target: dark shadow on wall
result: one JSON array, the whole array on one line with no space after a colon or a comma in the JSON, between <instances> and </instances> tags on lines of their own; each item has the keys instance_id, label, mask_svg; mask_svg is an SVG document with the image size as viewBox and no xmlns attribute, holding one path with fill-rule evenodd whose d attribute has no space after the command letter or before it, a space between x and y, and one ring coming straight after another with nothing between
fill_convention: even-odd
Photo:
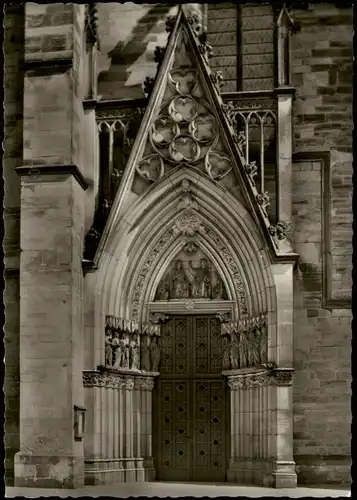
<instances>
[{"instance_id":1,"label":"dark shadow on wall","mask_svg":"<svg viewBox=\"0 0 357 500\"><path fill-rule=\"evenodd\" d=\"M98 92L105 99L133 99L145 97L143 90L142 83L131 86L124 86L130 75L126 72L130 66L134 64L137 59L145 53L148 41L144 42L145 39L150 32L155 39L157 33L162 30L154 29L159 21L171 10L174 4L160 4L154 6L143 16L138 21L132 31L128 42L119 41L112 51L108 55L111 59L110 69L101 73L98 78ZM143 75L143 82L144 80L147 75Z\"/></svg>"}]
</instances>

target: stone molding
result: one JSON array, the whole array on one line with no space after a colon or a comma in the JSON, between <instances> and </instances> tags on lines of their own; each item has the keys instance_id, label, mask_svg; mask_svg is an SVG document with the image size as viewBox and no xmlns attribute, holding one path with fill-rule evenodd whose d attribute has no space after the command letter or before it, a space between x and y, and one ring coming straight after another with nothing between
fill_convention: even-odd
<instances>
[{"instance_id":1,"label":"stone molding","mask_svg":"<svg viewBox=\"0 0 357 500\"><path fill-rule=\"evenodd\" d=\"M94 370L83 370L83 385L85 388L100 387L129 390L138 389L146 391L152 391L154 386L154 378L160 374L158 372L145 374L144 372L140 371L133 373L126 371L121 372L113 370L102 370L104 371Z\"/></svg>"},{"instance_id":2,"label":"stone molding","mask_svg":"<svg viewBox=\"0 0 357 500\"><path fill-rule=\"evenodd\" d=\"M35 165L26 165L20 166L15 168L16 173L20 176L28 176L35 177L41 175L73 175L84 191L88 188L88 184L83 175L79 169L77 165L72 164L62 165Z\"/></svg>"},{"instance_id":3,"label":"stone molding","mask_svg":"<svg viewBox=\"0 0 357 500\"><path fill-rule=\"evenodd\" d=\"M278 386L292 386L292 381L294 370L286 368L288 369L281 369L258 371L246 371L238 375L238 370L222 372L228 379L228 385L231 390L247 389L254 387L259 387L271 385Z\"/></svg>"}]
</instances>

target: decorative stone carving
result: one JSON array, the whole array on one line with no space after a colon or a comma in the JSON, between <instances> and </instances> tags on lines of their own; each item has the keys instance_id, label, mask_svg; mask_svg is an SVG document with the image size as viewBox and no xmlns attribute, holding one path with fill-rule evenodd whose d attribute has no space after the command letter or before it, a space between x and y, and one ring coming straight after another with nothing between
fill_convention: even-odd
<instances>
[{"instance_id":1,"label":"decorative stone carving","mask_svg":"<svg viewBox=\"0 0 357 500\"><path fill-rule=\"evenodd\" d=\"M165 23L165 28L166 32L171 33L175 25L176 21L176 16L168 16L168 17Z\"/></svg>"},{"instance_id":2,"label":"decorative stone carving","mask_svg":"<svg viewBox=\"0 0 357 500\"><path fill-rule=\"evenodd\" d=\"M183 247L183 251L188 255L191 256L197 253L199 249L199 247L195 242L191 241L190 241Z\"/></svg>"},{"instance_id":3,"label":"decorative stone carving","mask_svg":"<svg viewBox=\"0 0 357 500\"><path fill-rule=\"evenodd\" d=\"M222 323L227 323L231 322L231 313L229 312L225 313L217 313L216 316L218 320Z\"/></svg>"},{"instance_id":4,"label":"decorative stone carving","mask_svg":"<svg viewBox=\"0 0 357 500\"><path fill-rule=\"evenodd\" d=\"M198 205L197 201L195 201L192 192L191 194L190 183L187 179L183 180L181 185L183 193L180 197L178 206L178 210L180 211L184 209L189 209L198 210Z\"/></svg>"},{"instance_id":5,"label":"decorative stone carving","mask_svg":"<svg viewBox=\"0 0 357 500\"><path fill-rule=\"evenodd\" d=\"M187 244L171 264L163 277L159 283L155 298L157 300L182 299L198 299L202 298L209 299L227 299L226 291L222 281L218 273L211 262L204 256L203 252L200 252L198 245L194 248L195 252L187 255Z\"/></svg>"},{"instance_id":6,"label":"decorative stone carving","mask_svg":"<svg viewBox=\"0 0 357 500\"><path fill-rule=\"evenodd\" d=\"M138 322L127 320L113 316L106 316L105 335L105 367L120 370L126 369L137 370L140 368L140 351L139 326Z\"/></svg>"},{"instance_id":7,"label":"decorative stone carving","mask_svg":"<svg viewBox=\"0 0 357 500\"><path fill-rule=\"evenodd\" d=\"M198 48L199 48L200 53L203 55L206 60L207 64L209 60L214 55L212 47L206 40L202 42L201 43Z\"/></svg>"},{"instance_id":8,"label":"decorative stone carving","mask_svg":"<svg viewBox=\"0 0 357 500\"><path fill-rule=\"evenodd\" d=\"M246 141L246 136L244 132L240 130L238 134L233 134L234 143L235 142L239 147L243 148L244 145L245 147Z\"/></svg>"},{"instance_id":9,"label":"decorative stone carving","mask_svg":"<svg viewBox=\"0 0 357 500\"><path fill-rule=\"evenodd\" d=\"M153 312L155 313L150 313L150 322L154 323L155 324L161 324L167 322L170 318L169 316L163 313L157 312Z\"/></svg>"},{"instance_id":10,"label":"decorative stone carving","mask_svg":"<svg viewBox=\"0 0 357 500\"><path fill-rule=\"evenodd\" d=\"M154 385L154 379L151 377L135 377L134 382L134 388L135 390L148 391L153 391Z\"/></svg>"},{"instance_id":11,"label":"decorative stone carving","mask_svg":"<svg viewBox=\"0 0 357 500\"><path fill-rule=\"evenodd\" d=\"M247 389L253 387L257 386L278 385L291 386L292 384L293 370L273 370L261 372L253 373L248 373L240 375L228 375L228 384L231 390Z\"/></svg>"},{"instance_id":12,"label":"decorative stone carving","mask_svg":"<svg viewBox=\"0 0 357 500\"><path fill-rule=\"evenodd\" d=\"M103 387L117 389L129 390L133 390L134 386L134 382L133 378L129 376L116 374L108 372L101 372L92 370L94 371L83 371L83 386L88 388L95 387Z\"/></svg>"},{"instance_id":13,"label":"decorative stone carving","mask_svg":"<svg viewBox=\"0 0 357 500\"><path fill-rule=\"evenodd\" d=\"M164 176L164 164L162 159L160 155L156 154L152 154L143 158L136 167L136 171L141 177L151 182L156 182Z\"/></svg>"},{"instance_id":14,"label":"decorative stone carving","mask_svg":"<svg viewBox=\"0 0 357 500\"><path fill-rule=\"evenodd\" d=\"M143 89L145 93L149 97L151 94L154 86L155 80L155 79L150 77L146 77L143 84Z\"/></svg>"},{"instance_id":15,"label":"decorative stone carving","mask_svg":"<svg viewBox=\"0 0 357 500\"><path fill-rule=\"evenodd\" d=\"M133 319L137 319L138 313L138 309L146 276L154 263L162 247L166 245L172 238L174 236L174 232L172 230L168 230L159 240L150 254L144 265L138 280L135 286L134 292L132 314Z\"/></svg>"},{"instance_id":16,"label":"decorative stone carving","mask_svg":"<svg viewBox=\"0 0 357 500\"><path fill-rule=\"evenodd\" d=\"M290 229L290 223L285 222L283 221L279 221L275 226L271 225L269 226L268 230L276 247L279 248L279 241L284 241L287 237L287 233Z\"/></svg>"},{"instance_id":17,"label":"decorative stone carving","mask_svg":"<svg viewBox=\"0 0 357 500\"><path fill-rule=\"evenodd\" d=\"M212 72L210 76L212 82L215 86L217 89L219 93L220 91L220 89L223 84L223 75L221 71L215 71L217 72Z\"/></svg>"},{"instance_id":18,"label":"decorative stone carving","mask_svg":"<svg viewBox=\"0 0 357 500\"><path fill-rule=\"evenodd\" d=\"M202 31L202 26L200 18L197 14L193 13L189 13L186 17L187 17L188 22L190 25L193 32L197 37L201 35Z\"/></svg>"},{"instance_id":19,"label":"decorative stone carving","mask_svg":"<svg viewBox=\"0 0 357 500\"><path fill-rule=\"evenodd\" d=\"M293 371L294 370L287 370L289 371L282 370L276 369L278 370L274 370L274 376L276 384L280 386L288 386L292 385Z\"/></svg>"},{"instance_id":20,"label":"decorative stone carving","mask_svg":"<svg viewBox=\"0 0 357 500\"><path fill-rule=\"evenodd\" d=\"M217 235L210 229L206 229L206 233L212 240L215 244L221 255L225 260L230 269L233 279L238 298L239 303L241 311L241 314L247 313L247 301L245 289L242 279L240 275L238 267L233 257L225 245Z\"/></svg>"},{"instance_id":21,"label":"decorative stone carving","mask_svg":"<svg viewBox=\"0 0 357 500\"><path fill-rule=\"evenodd\" d=\"M255 161L253 161L249 163L245 163L244 167L246 172L247 172L249 179L253 185L255 185L255 181L254 178L257 174L257 166Z\"/></svg>"},{"instance_id":22,"label":"decorative stone carving","mask_svg":"<svg viewBox=\"0 0 357 500\"><path fill-rule=\"evenodd\" d=\"M158 64L158 68L159 68L163 60L165 52L166 49L162 47L156 46L154 53L154 61Z\"/></svg>"},{"instance_id":23,"label":"decorative stone carving","mask_svg":"<svg viewBox=\"0 0 357 500\"><path fill-rule=\"evenodd\" d=\"M176 235L181 233L187 236L194 236L196 232L203 228L202 220L194 213L189 211L177 219L174 225L174 234Z\"/></svg>"},{"instance_id":24,"label":"decorative stone carving","mask_svg":"<svg viewBox=\"0 0 357 500\"><path fill-rule=\"evenodd\" d=\"M263 193L261 193L257 194L256 199L258 204L259 204L265 215L267 215L267 209L270 205L270 200L269 196L267 192Z\"/></svg>"}]
</instances>

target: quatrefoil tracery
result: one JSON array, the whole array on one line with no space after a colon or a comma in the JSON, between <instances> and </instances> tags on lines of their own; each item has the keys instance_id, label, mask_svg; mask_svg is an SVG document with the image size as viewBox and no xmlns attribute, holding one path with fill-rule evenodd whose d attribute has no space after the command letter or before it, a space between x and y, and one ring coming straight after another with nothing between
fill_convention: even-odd
<instances>
[{"instance_id":1,"label":"quatrefoil tracery","mask_svg":"<svg viewBox=\"0 0 357 500\"><path fill-rule=\"evenodd\" d=\"M191 68L179 67L173 69L169 74L168 81L171 88L177 94L162 104L160 113L151 127L149 137L153 152L142 159L136 169L139 175L149 181L154 182L162 178L165 173L164 163L174 166L181 164L197 167L200 161L207 174L214 180L219 181L232 170L232 162L226 155L215 149L219 140L219 134L215 118L210 112L210 105L201 98L198 86L198 78L197 71Z\"/></svg>"}]
</instances>

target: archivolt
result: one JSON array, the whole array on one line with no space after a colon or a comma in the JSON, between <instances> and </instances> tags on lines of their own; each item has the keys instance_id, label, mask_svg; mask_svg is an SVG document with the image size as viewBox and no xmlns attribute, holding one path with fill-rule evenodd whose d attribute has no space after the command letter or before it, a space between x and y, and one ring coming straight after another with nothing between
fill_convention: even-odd
<instances>
[{"instance_id":1,"label":"archivolt","mask_svg":"<svg viewBox=\"0 0 357 500\"><path fill-rule=\"evenodd\" d=\"M196 171L187 167L175 170L158 184L151 187L121 218L107 241L105 252L107 264L101 267L99 288L104 291L101 310L102 314L112 314L130 318L135 317L140 321L146 321L145 303L153 298L156 287L167 266L187 240L185 235L174 232L175 221L188 210L202 221L202 227L194 237L216 266L226 286L230 299L237 302L237 315L243 313L256 314L266 309L269 301L267 294L272 293L273 281L268 263L269 259L258 226L245 208L222 187ZM193 202L191 206L185 207L180 201L183 191L181 186L183 180L189 181Z\"/></svg>"}]
</instances>

